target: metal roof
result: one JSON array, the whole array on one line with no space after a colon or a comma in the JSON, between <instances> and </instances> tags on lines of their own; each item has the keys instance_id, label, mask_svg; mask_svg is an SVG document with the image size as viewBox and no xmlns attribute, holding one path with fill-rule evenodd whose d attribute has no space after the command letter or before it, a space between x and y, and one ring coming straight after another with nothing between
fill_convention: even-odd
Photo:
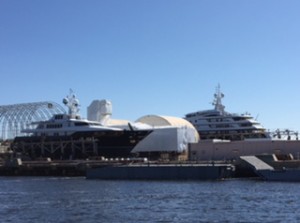
<instances>
[{"instance_id":1,"label":"metal roof","mask_svg":"<svg viewBox=\"0 0 300 223\"><path fill-rule=\"evenodd\" d=\"M167 126L182 127L184 126L195 129L193 125L188 121L184 119L176 117L169 116L151 115L147 115L138 119L136 122L140 122L148 124L154 126Z\"/></svg>"},{"instance_id":2,"label":"metal roof","mask_svg":"<svg viewBox=\"0 0 300 223\"><path fill-rule=\"evenodd\" d=\"M18 104L0 106L0 122L1 128L0 130L1 134L0 136L2 140L13 139L14 137L22 135L21 130L27 127L31 122L35 122L47 120L51 118L55 114L66 113L65 109L61 106L54 102L47 101L43 102L39 102Z\"/></svg>"}]
</instances>

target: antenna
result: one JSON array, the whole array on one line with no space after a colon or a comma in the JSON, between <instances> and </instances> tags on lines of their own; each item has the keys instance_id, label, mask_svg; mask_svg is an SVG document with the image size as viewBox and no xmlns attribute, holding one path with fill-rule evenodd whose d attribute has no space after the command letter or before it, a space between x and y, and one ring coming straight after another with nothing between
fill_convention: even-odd
<instances>
[{"instance_id":1,"label":"antenna","mask_svg":"<svg viewBox=\"0 0 300 223\"><path fill-rule=\"evenodd\" d=\"M216 106L215 107L215 110L219 111L222 114L226 113L225 112L225 107L222 103L222 97L223 99L225 95L221 92L220 88L220 84L218 84L217 88L216 86L216 91L214 95L214 99L212 103L212 105Z\"/></svg>"},{"instance_id":2,"label":"antenna","mask_svg":"<svg viewBox=\"0 0 300 223\"><path fill-rule=\"evenodd\" d=\"M69 112L70 118L76 118L76 116L79 116L79 111L80 103L73 91L74 90L70 89L69 94L63 100L63 104L67 106L69 108Z\"/></svg>"}]
</instances>

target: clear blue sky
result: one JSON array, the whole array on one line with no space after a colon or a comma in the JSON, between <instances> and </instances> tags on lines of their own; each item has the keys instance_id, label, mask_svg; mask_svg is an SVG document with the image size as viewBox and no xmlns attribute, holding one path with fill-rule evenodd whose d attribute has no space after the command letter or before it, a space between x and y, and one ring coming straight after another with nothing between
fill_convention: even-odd
<instances>
[{"instance_id":1,"label":"clear blue sky","mask_svg":"<svg viewBox=\"0 0 300 223\"><path fill-rule=\"evenodd\" d=\"M300 103L299 99L300 87L300 0L243 0L63 0L0 0L0 73L1 77L0 98L0 105L51 100L60 103L72 87L81 102L83 115L86 116L86 107L95 99L110 99L113 104L113 118L135 120L143 115L154 114L181 117L190 112L212 108L210 103L216 87L219 82L225 95L224 102L227 111L239 113L248 112L258 119L267 129L286 128L300 130Z\"/></svg>"}]
</instances>

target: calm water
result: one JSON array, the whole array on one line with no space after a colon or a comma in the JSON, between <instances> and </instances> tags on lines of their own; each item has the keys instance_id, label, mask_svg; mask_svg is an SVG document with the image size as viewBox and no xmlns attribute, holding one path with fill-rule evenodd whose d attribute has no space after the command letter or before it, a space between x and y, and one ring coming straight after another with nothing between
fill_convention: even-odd
<instances>
[{"instance_id":1,"label":"calm water","mask_svg":"<svg viewBox=\"0 0 300 223\"><path fill-rule=\"evenodd\" d=\"M300 183L273 183L248 180L238 180L199 182L195 181L187 182L131 181L114 181L86 180L82 178L12 178L0 177L0 222L31 222L115 222L201 222L300 222Z\"/></svg>"}]
</instances>

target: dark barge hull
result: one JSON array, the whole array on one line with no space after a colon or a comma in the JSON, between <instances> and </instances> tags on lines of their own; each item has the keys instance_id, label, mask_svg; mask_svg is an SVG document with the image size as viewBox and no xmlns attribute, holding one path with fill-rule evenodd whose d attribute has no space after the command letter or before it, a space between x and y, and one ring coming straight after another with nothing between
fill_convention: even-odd
<instances>
[{"instance_id":1,"label":"dark barge hull","mask_svg":"<svg viewBox=\"0 0 300 223\"><path fill-rule=\"evenodd\" d=\"M145 164L141 165L130 165L108 166L87 169L86 176L87 179L117 180L218 180L232 177L234 172L234 166L227 164L220 164L216 165L210 164L181 164L171 164L167 165L161 164L150 165Z\"/></svg>"},{"instance_id":2,"label":"dark barge hull","mask_svg":"<svg viewBox=\"0 0 300 223\"><path fill-rule=\"evenodd\" d=\"M16 137L11 146L12 151L28 157L33 160L40 158L48 157L52 159L68 160L71 159L85 159L91 157L98 157L102 156L107 158L124 157L128 157L132 156L131 151L138 143L151 133L151 130L129 131L123 130L125 131L110 131L88 132L77 132L70 136L60 136L36 137L32 136L24 137Z\"/></svg>"},{"instance_id":3,"label":"dark barge hull","mask_svg":"<svg viewBox=\"0 0 300 223\"><path fill-rule=\"evenodd\" d=\"M300 182L300 169L298 168L296 169L290 169L272 170L258 170L256 171L258 175L262 177L264 180L268 181L272 181L291 182Z\"/></svg>"}]
</instances>

